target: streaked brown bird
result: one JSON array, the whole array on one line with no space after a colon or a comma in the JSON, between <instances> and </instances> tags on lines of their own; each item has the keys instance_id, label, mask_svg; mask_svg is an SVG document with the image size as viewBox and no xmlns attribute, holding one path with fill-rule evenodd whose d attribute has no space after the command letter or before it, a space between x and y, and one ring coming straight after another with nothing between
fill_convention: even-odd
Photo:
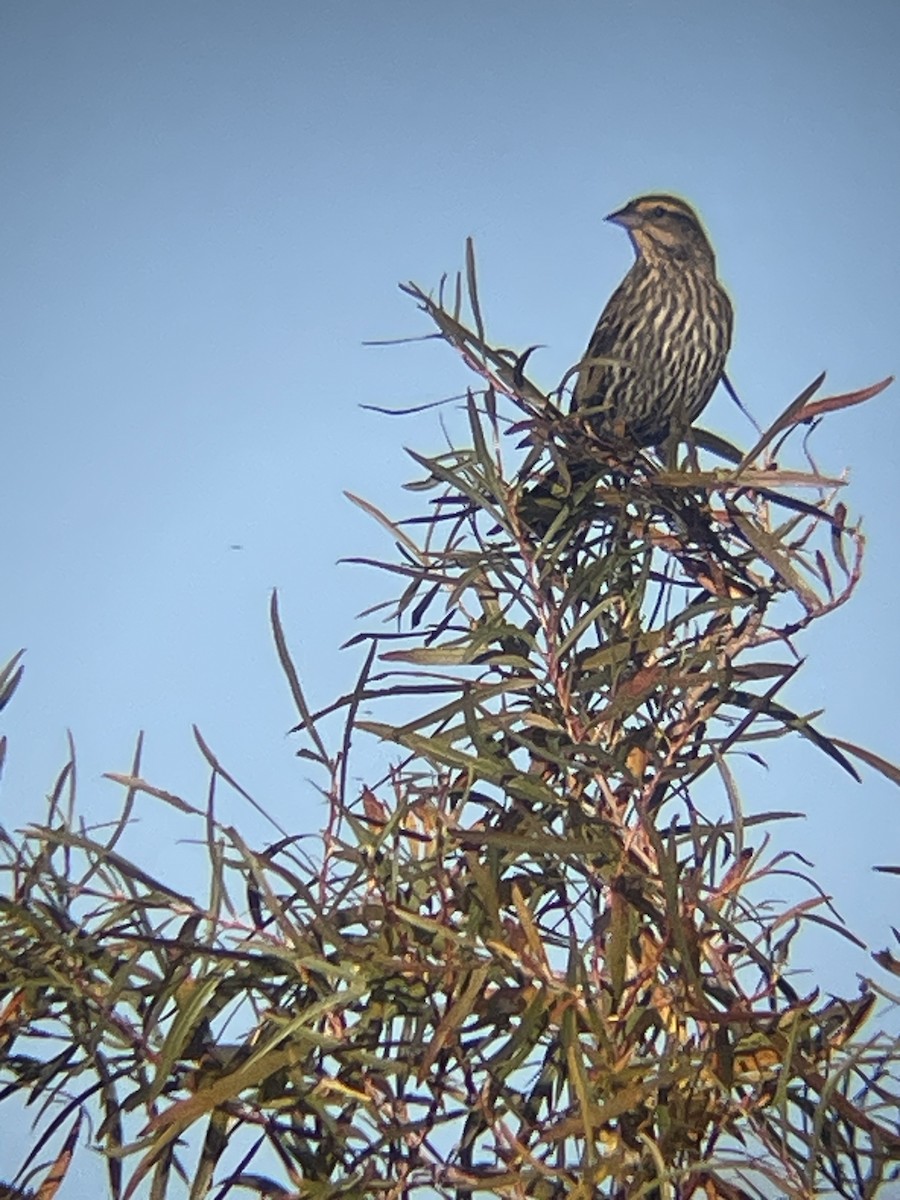
<instances>
[{"instance_id":1,"label":"streaked brown bird","mask_svg":"<svg viewBox=\"0 0 900 1200\"><path fill-rule=\"evenodd\" d=\"M673 433L683 433L705 408L723 372L732 334L733 312L729 298L717 279L714 251L696 214L686 202L672 195L647 195L634 199L606 219L627 229L637 259L602 311L581 365L573 392L572 409L582 411L598 434L628 439L640 446L660 445Z\"/></svg>"}]
</instances>

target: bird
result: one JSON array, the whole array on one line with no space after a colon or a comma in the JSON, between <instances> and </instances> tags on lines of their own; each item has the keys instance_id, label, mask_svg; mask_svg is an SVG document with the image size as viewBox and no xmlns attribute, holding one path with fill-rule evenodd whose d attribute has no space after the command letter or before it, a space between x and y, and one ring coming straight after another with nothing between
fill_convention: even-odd
<instances>
[{"instance_id":1,"label":"bird","mask_svg":"<svg viewBox=\"0 0 900 1200\"><path fill-rule=\"evenodd\" d=\"M603 310L579 366L570 409L584 417L592 431L603 439L626 439L639 447L663 446L673 434L682 435L707 405L723 373L733 330L733 309L727 293L717 279L715 253L694 208L673 194L641 195L605 218L627 230L637 258Z\"/></svg>"}]
</instances>

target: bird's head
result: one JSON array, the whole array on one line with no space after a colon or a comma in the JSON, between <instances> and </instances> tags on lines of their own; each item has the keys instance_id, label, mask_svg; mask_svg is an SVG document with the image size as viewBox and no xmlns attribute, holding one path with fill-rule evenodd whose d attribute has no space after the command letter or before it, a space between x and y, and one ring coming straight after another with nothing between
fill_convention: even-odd
<instances>
[{"instance_id":1,"label":"bird's head","mask_svg":"<svg viewBox=\"0 0 900 1200\"><path fill-rule=\"evenodd\" d=\"M637 255L652 265L662 264L667 261L704 263L715 270L714 253L701 223L693 209L684 201L674 196L661 194L637 197L619 210L610 214L606 219L628 230Z\"/></svg>"}]
</instances>

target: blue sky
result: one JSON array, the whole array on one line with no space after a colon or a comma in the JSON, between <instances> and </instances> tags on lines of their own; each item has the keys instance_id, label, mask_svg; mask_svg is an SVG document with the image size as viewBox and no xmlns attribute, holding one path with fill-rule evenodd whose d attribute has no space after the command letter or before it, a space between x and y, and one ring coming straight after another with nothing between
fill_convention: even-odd
<instances>
[{"instance_id":1,"label":"blue sky","mask_svg":"<svg viewBox=\"0 0 900 1200\"><path fill-rule=\"evenodd\" d=\"M337 649L357 628L353 614L388 593L389 582L336 563L340 556L388 552L388 540L341 496L347 487L398 515L408 512L406 444L428 454L443 444L435 413L394 421L359 409L360 403L407 405L457 392L465 377L445 347L364 348L363 340L426 332L422 318L394 285L411 278L429 287L461 265L465 236L475 236L488 330L504 345L544 344L533 374L550 386L581 354L598 312L632 258L626 238L600 217L642 191L677 191L701 208L738 314L729 374L763 425L825 367L830 391L866 385L900 368L900 74L900 5L821 2L470 3L78 3L32 1L0 8L0 103L4 462L1 477L4 561L0 659L27 646L26 679L3 720L11 744L0 801L8 828L40 816L71 727L78 749L81 808L89 821L112 817L121 797L101 772L127 769L138 729L147 731L146 776L198 800L207 778L189 731L195 721L232 773L289 828L317 828L322 807L285 731L295 718L273 654L266 615L270 589L279 587L285 624L312 703L325 703L355 677L359 655ZM870 545L865 580L854 601L800 642L809 664L787 698L799 709L828 708L820 726L900 760L896 685L898 387L864 407L830 419L815 443L822 466L853 471L847 502L864 517ZM873 775L860 787L799 741L743 780L749 809L804 807L810 819L777 835L807 855L853 925L880 947L899 917L896 880L869 874L872 862L899 861L896 790ZM181 829L144 805L139 846L148 870L167 869ZM851 994L866 957L831 950L821 965L827 985ZM703 423L748 443L747 425L720 394ZM233 809L246 837L261 843L270 835L247 809ZM371 748L374 775L385 756Z\"/></svg>"}]
</instances>

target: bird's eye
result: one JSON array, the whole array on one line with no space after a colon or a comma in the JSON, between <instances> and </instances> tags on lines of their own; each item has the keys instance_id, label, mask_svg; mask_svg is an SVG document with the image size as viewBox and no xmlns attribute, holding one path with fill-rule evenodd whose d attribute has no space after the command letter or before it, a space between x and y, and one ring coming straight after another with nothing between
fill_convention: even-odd
<instances>
[{"instance_id":1,"label":"bird's eye","mask_svg":"<svg viewBox=\"0 0 900 1200\"><path fill-rule=\"evenodd\" d=\"M667 215L667 210L663 205L658 205L653 209L653 214L655 218L661 218Z\"/></svg>"}]
</instances>

